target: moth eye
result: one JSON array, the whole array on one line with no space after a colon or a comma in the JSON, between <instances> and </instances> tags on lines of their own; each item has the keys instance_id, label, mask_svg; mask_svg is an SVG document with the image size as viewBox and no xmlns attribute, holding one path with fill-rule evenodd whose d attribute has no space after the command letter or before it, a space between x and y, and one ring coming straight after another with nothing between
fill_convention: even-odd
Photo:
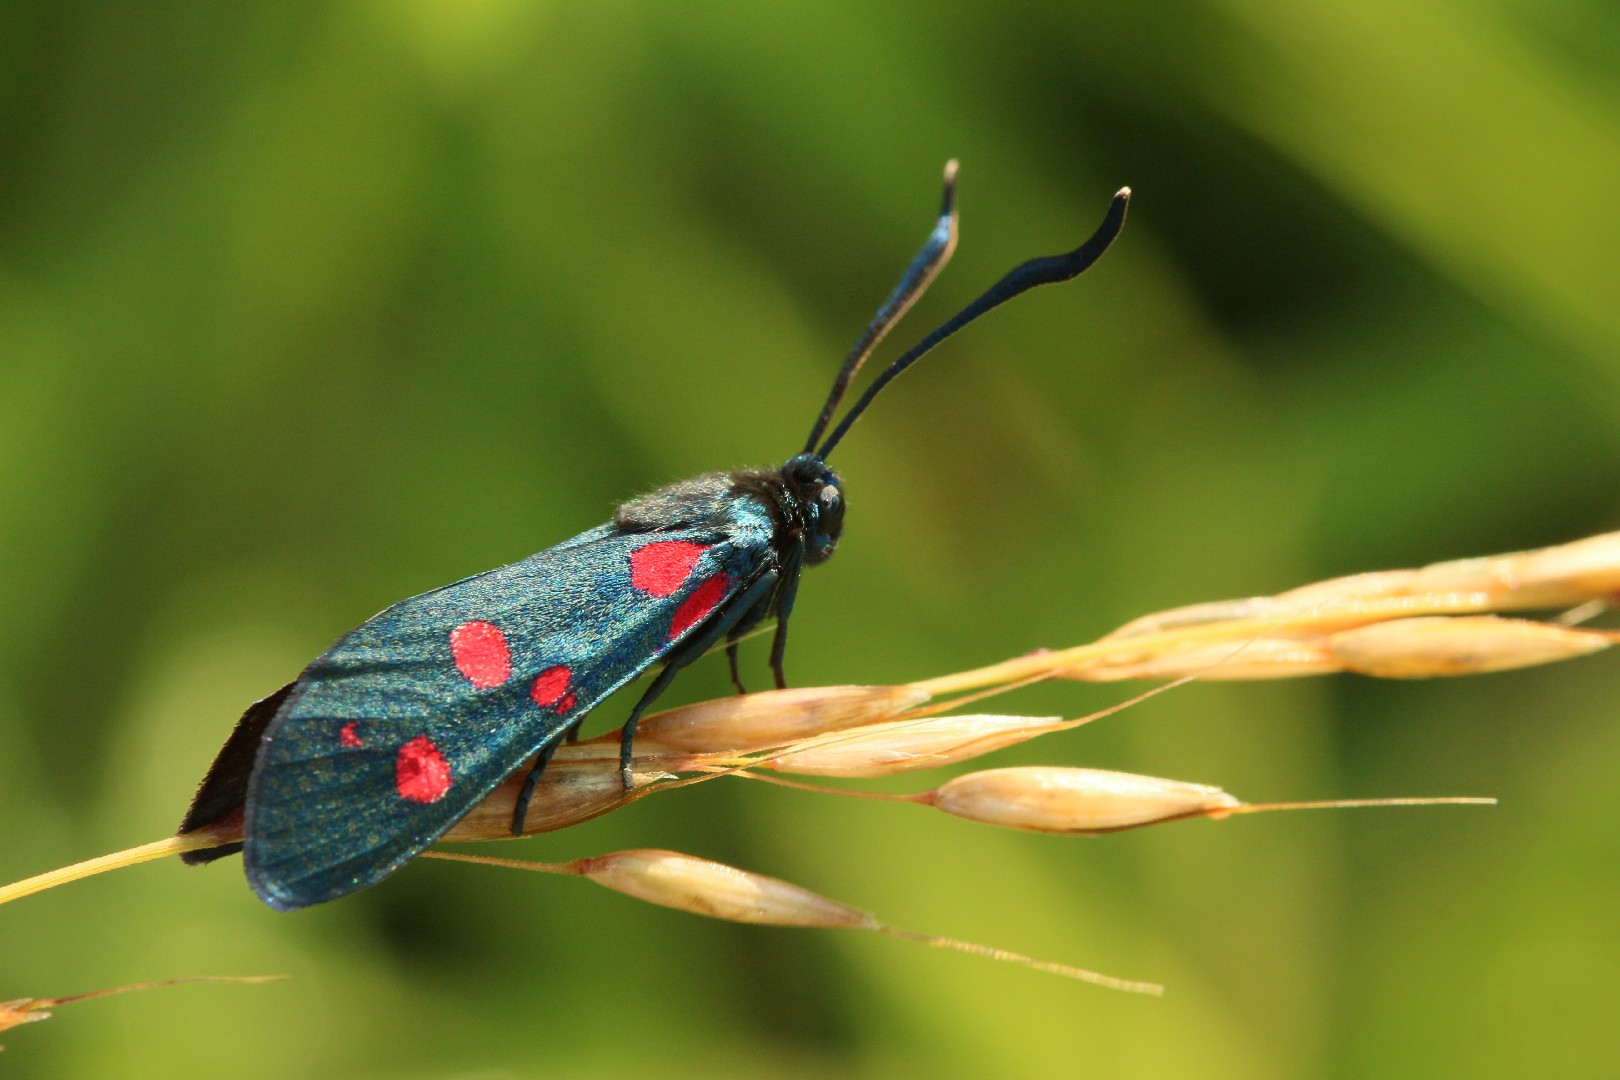
<instances>
[{"instance_id":1,"label":"moth eye","mask_svg":"<svg viewBox=\"0 0 1620 1080\"><path fill-rule=\"evenodd\" d=\"M844 508L841 491L834 485L829 484L822 487L815 497L819 512L818 530L833 536L841 529Z\"/></svg>"}]
</instances>

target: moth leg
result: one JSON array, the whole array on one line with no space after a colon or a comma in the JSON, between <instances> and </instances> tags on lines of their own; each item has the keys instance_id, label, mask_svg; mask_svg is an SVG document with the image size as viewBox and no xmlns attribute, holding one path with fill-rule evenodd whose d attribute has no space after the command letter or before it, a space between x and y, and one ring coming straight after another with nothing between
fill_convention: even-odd
<instances>
[{"instance_id":1,"label":"moth leg","mask_svg":"<svg viewBox=\"0 0 1620 1080\"><path fill-rule=\"evenodd\" d=\"M783 667L789 619L795 598L803 563L804 546L802 539L788 554L783 567L781 585L776 598L776 612L777 624L772 643L770 662L777 689L785 689L787 684Z\"/></svg>"},{"instance_id":2,"label":"moth leg","mask_svg":"<svg viewBox=\"0 0 1620 1080\"><path fill-rule=\"evenodd\" d=\"M778 580L777 571L765 570L745 589L722 607L696 634L684 640L673 649L665 666L634 707L622 731L620 760L621 780L626 792L633 788L631 763L635 730L645 709L668 688L681 668L694 661L710 650L735 626L771 594Z\"/></svg>"},{"instance_id":3,"label":"moth leg","mask_svg":"<svg viewBox=\"0 0 1620 1080\"><path fill-rule=\"evenodd\" d=\"M535 788L545 767L562 741L558 739L551 742L541 748L537 755L535 763L530 770L515 805L511 827L512 836L522 837L528 809Z\"/></svg>"},{"instance_id":4,"label":"moth leg","mask_svg":"<svg viewBox=\"0 0 1620 1080\"><path fill-rule=\"evenodd\" d=\"M787 684L783 664L788 625L787 618L779 616L777 626L773 637L770 661L775 683L776 689L787 689Z\"/></svg>"},{"instance_id":5,"label":"moth leg","mask_svg":"<svg viewBox=\"0 0 1620 1080\"><path fill-rule=\"evenodd\" d=\"M631 764L635 729L644 710L668 688L683 665L683 657L672 657L635 705L621 733L620 771L623 789L629 792L633 787Z\"/></svg>"},{"instance_id":6,"label":"moth leg","mask_svg":"<svg viewBox=\"0 0 1620 1080\"><path fill-rule=\"evenodd\" d=\"M737 604L746 606L745 612L726 635L727 642L726 651L730 668L731 678L740 695L747 692L741 680L738 664L738 642L770 614L772 599L771 592L775 587L778 577L774 573L754 584L748 591L738 598ZM748 601L757 596L757 601L748 606Z\"/></svg>"},{"instance_id":7,"label":"moth leg","mask_svg":"<svg viewBox=\"0 0 1620 1080\"><path fill-rule=\"evenodd\" d=\"M511 829L513 836L522 836L527 812L533 793L545 767L561 743L574 743L585 718L581 717L566 729L561 740L555 740L540 750L515 804Z\"/></svg>"}]
</instances>

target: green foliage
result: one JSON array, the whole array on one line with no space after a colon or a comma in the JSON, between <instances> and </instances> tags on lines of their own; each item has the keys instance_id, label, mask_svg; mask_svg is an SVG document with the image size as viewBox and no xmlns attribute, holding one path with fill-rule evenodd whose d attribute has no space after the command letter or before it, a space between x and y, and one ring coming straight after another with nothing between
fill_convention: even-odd
<instances>
[{"instance_id":1,"label":"green foliage","mask_svg":"<svg viewBox=\"0 0 1620 1080\"><path fill-rule=\"evenodd\" d=\"M1557 542L1616 527L1620 457L1620 59L1613 11L1593 2L1179 0L1168 4L590 4L415 1L345 5L10 4L0 20L0 879L163 836L243 705L283 683L336 635L394 599L530 553L605 519L616 499L699 470L778 461L797 450L838 360L929 227L942 162L962 159L963 240L953 263L896 338L904 346L1019 260L1082 239L1120 184L1137 192L1125 237L1093 274L992 315L898 383L838 452L854 507L838 559L805 580L788 668L795 682L902 682L1086 639L1149 609L1284 588L1328 575ZM499 853L557 860L624 846L670 846L790 879L900 923L1169 985L1164 1000L1142 1000L881 939L716 925L565 881L423 862L359 898L289 917L257 904L231 861L202 871L154 864L0 909L1 998L50 995L177 974L291 972L288 984L119 997L9 1037L5 1064L34 1076L974 1076L1247 1077L1613 1076L1620 877L1620 673L1602 659L1442 684L1194 685L1040 748L1041 757L1218 784L1249 800L1418 794L1499 795L1498 809L1285 815L1081 840L1002 833L897 808L714 783ZM1068 685L1024 692L1020 710L1077 715L1122 690ZM725 693L723 664L701 664L677 691L688 699Z\"/></svg>"}]
</instances>

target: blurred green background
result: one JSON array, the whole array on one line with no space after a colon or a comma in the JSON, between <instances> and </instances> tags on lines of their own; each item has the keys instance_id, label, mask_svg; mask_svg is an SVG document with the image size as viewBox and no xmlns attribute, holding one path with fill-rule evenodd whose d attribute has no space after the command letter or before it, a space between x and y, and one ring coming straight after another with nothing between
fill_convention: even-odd
<instances>
[{"instance_id":1,"label":"blurred green background","mask_svg":"<svg viewBox=\"0 0 1620 1080\"><path fill-rule=\"evenodd\" d=\"M1175 0L1160 4L684 4L413 0L273 5L14 3L0 8L0 869L5 880L167 834L240 709L389 601L528 554L603 520L624 496L707 468L778 463L798 448L838 360L929 228L942 162L962 159L962 239L955 261L882 355L891 356L1023 258L1073 246L1123 183L1137 195L1122 244L1086 279L1027 297L948 344L883 399L837 455L853 504L841 554L802 589L788 671L795 682L902 682L1087 639L1155 607L1278 590L1330 575L1555 543L1620 525L1620 13L1600 0ZM1086 841L1000 832L916 810L717 782L494 853L545 859L663 845L792 879L903 924L1169 985L1156 1001L866 935L742 928L644 906L582 882L423 862L341 904L280 916L253 899L234 860L201 870L155 863L0 909L0 997L51 995L177 974L290 972L276 987L184 987L75 1007L4 1039L14 1075L65 1077L1097 1076L1101 1077L1616 1076L1620 949L1620 666L1605 658L1477 679L1399 685L1350 678L1187 687L1104 723L992 759L1112 767L1222 785L1249 801L1415 794L1499 795L1499 809L1336 812L1192 823ZM1007 698L1007 711L1079 715L1130 690L1064 685ZM725 693L723 661L685 675L677 700Z\"/></svg>"}]
</instances>

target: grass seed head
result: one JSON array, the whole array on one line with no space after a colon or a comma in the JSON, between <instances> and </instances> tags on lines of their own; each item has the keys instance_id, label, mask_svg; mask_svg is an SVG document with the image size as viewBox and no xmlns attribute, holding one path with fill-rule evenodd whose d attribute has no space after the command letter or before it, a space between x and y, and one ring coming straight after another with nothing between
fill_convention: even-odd
<instances>
[{"instance_id":1,"label":"grass seed head","mask_svg":"<svg viewBox=\"0 0 1620 1080\"><path fill-rule=\"evenodd\" d=\"M634 799L666 773L634 771L634 787L629 793L623 789L616 750L611 759L560 762L555 760L547 766L533 792L525 820L524 835L557 830L602 815ZM512 838L511 825L516 802L529 772L527 765L510 776L440 838L441 842L458 842Z\"/></svg>"},{"instance_id":2,"label":"grass seed head","mask_svg":"<svg viewBox=\"0 0 1620 1080\"><path fill-rule=\"evenodd\" d=\"M1416 572L1412 588L1416 592L1444 593L1476 590L1490 595L1495 610L1565 607L1620 593L1620 533L1610 533L1533 551L1437 563Z\"/></svg>"},{"instance_id":3,"label":"grass seed head","mask_svg":"<svg viewBox=\"0 0 1620 1080\"><path fill-rule=\"evenodd\" d=\"M884 721L928 699L926 693L906 686L834 686L765 691L681 707L646 718L639 725L637 739L691 753L751 752L776 747L827 732Z\"/></svg>"},{"instance_id":4,"label":"grass seed head","mask_svg":"<svg viewBox=\"0 0 1620 1080\"><path fill-rule=\"evenodd\" d=\"M32 998L20 998L0 1003L0 1033L22 1024L48 1019L52 1014L42 1009L50 1002Z\"/></svg>"},{"instance_id":5,"label":"grass seed head","mask_svg":"<svg viewBox=\"0 0 1620 1080\"><path fill-rule=\"evenodd\" d=\"M52 1016L50 1009L92 999L148 990L189 983L217 983L254 984L281 981L288 977L283 975L266 976L188 976L113 987L53 998L21 998L0 1002L0 1032L23 1024L44 1020Z\"/></svg>"},{"instance_id":6,"label":"grass seed head","mask_svg":"<svg viewBox=\"0 0 1620 1080\"><path fill-rule=\"evenodd\" d=\"M615 852L576 861L577 873L608 888L650 903L729 921L782 926L834 928L875 928L876 922L869 914L783 881L697 857L665 850L640 849Z\"/></svg>"},{"instance_id":7,"label":"grass seed head","mask_svg":"<svg viewBox=\"0 0 1620 1080\"><path fill-rule=\"evenodd\" d=\"M1604 633L1485 615L1456 617L1421 617L1377 623L1333 634L1328 640L1329 651L1346 670L1384 678L1418 678L1475 674L1513 669L1569 659L1608 648L1612 640Z\"/></svg>"},{"instance_id":8,"label":"grass seed head","mask_svg":"<svg viewBox=\"0 0 1620 1080\"><path fill-rule=\"evenodd\" d=\"M766 767L786 773L844 777L872 777L953 764L1007 747L1068 725L1063 719L984 715L966 715L892 721L804 741L762 762Z\"/></svg>"},{"instance_id":9,"label":"grass seed head","mask_svg":"<svg viewBox=\"0 0 1620 1080\"><path fill-rule=\"evenodd\" d=\"M983 823L1032 831L1059 833L1091 833L1124 829L1196 814L1217 816L1242 804L1219 788L1159 778L1094 769L1059 767L1017 767L973 772L952 780L933 791L930 801L944 812Z\"/></svg>"},{"instance_id":10,"label":"grass seed head","mask_svg":"<svg viewBox=\"0 0 1620 1080\"><path fill-rule=\"evenodd\" d=\"M1158 984L1120 979L1070 965L1040 960L1026 955L951 938L914 932L882 922L872 915L782 881L696 857L665 850L643 849L622 851L560 863L540 863L436 851L426 852L426 858L588 878L604 886L649 903L728 921L792 927L865 930L942 949L958 951L1127 992L1157 995L1164 991Z\"/></svg>"},{"instance_id":11,"label":"grass seed head","mask_svg":"<svg viewBox=\"0 0 1620 1080\"><path fill-rule=\"evenodd\" d=\"M1106 682L1139 679L1175 679L1195 675L1202 680L1255 680L1297 677L1341 670L1343 665L1329 651L1324 635L1313 633L1288 634L1280 631L1242 641L1197 642L1150 656L1126 655L1117 662L1102 661L1064 671L1060 677L1082 681Z\"/></svg>"}]
</instances>

